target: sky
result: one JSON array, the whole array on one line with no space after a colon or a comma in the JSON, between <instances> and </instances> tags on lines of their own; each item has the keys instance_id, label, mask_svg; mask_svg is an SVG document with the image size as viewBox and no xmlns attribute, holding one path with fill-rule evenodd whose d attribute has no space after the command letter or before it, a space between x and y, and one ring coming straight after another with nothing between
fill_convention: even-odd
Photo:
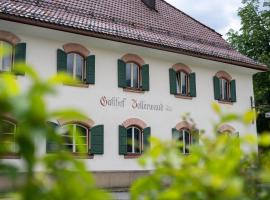
<instances>
[{"instance_id":1,"label":"sky","mask_svg":"<svg viewBox=\"0 0 270 200\"><path fill-rule=\"evenodd\" d=\"M233 30L238 30L240 26L240 19L237 15L237 11L241 4L241 0L165 0L169 3L173 5L182 11L199 21L215 30L219 33L224 37L231 27Z\"/></svg>"}]
</instances>

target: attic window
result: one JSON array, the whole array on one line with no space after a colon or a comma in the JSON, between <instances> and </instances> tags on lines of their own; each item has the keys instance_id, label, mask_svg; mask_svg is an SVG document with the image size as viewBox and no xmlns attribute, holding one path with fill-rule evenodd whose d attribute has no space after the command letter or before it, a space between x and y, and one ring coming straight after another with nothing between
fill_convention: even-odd
<instances>
[{"instance_id":1,"label":"attic window","mask_svg":"<svg viewBox=\"0 0 270 200\"><path fill-rule=\"evenodd\" d=\"M145 5L151 9L156 10L156 0L142 0L142 1Z\"/></svg>"}]
</instances>

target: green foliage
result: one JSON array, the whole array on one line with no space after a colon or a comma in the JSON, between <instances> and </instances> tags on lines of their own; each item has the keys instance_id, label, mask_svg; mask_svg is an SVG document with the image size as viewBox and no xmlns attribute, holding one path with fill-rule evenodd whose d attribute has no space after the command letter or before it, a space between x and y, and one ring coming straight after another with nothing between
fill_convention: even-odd
<instances>
[{"instance_id":1,"label":"green foliage","mask_svg":"<svg viewBox=\"0 0 270 200\"><path fill-rule=\"evenodd\" d=\"M52 138L61 145L61 141L57 130L53 130L47 125L48 119L71 118L85 119L84 115L74 110L59 110L49 111L44 98L56 94L55 86L64 82L73 82L72 79L64 74L56 75L46 80L42 80L36 72L30 67L23 64L17 63L14 70L20 72L25 72L28 85L28 89L20 89L21 87L13 74L4 73L0 74L0 116L9 116L17 120L16 139L16 145L18 149L18 153L22 161L22 165L11 164L0 159L0 172L1 178L5 177L12 182L11 186L6 188L4 187L0 188L0 193L13 199L32 200L38 199L39 200L63 200L84 200L88 199L95 200L111 199L109 195L96 187L93 179L84 164L65 151L60 151L54 154L40 155L38 141L46 141L47 137ZM3 155L8 150L2 146L0 148L0 155ZM0 49L0 53L4 53L4 49Z\"/></svg>"},{"instance_id":2,"label":"green foliage","mask_svg":"<svg viewBox=\"0 0 270 200\"><path fill-rule=\"evenodd\" d=\"M243 0L244 7L240 8L238 14L241 19L241 27L239 31L230 30L227 34L228 40L235 49L247 56L267 65L269 68L270 64L270 6L265 4L266 7L263 10L261 7L262 1L256 0ZM257 106L260 108L260 111L270 110L270 86L270 71L263 73L259 73L254 76L254 89Z\"/></svg>"},{"instance_id":3,"label":"green foliage","mask_svg":"<svg viewBox=\"0 0 270 200\"><path fill-rule=\"evenodd\" d=\"M252 147L256 149L258 140L254 134L247 134L242 138L228 134L223 134L207 135L203 134L200 138L200 144L194 145L190 148L191 152L189 155L183 155L180 149L181 144L176 141L169 141L163 142L156 138L151 139L152 148L139 161L142 166L155 169L150 175L136 181L131 188L131 195L132 199L157 200L208 200L212 199L219 200L265 200L270 198L270 190L266 187L265 182L270 182L270 174L269 155L265 155L266 157L260 160L260 165L258 165L256 150L252 151ZM223 123L239 121L247 125L254 120L254 113L250 111L246 112L243 116L229 113L224 113L217 104L213 104L213 108L221 120L214 125L217 127ZM261 145L270 146L270 139L268 134L262 136L259 141ZM247 146L251 147L248 152L239 147ZM214 131L218 130L215 127Z\"/></svg>"}]
</instances>

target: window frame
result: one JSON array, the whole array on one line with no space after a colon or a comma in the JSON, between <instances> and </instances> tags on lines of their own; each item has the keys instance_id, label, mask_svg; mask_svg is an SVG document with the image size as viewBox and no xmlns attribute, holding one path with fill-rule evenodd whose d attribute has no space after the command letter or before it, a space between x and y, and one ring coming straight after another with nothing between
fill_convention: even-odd
<instances>
[{"instance_id":1,"label":"window frame","mask_svg":"<svg viewBox=\"0 0 270 200\"><path fill-rule=\"evenodd\" d=\"M127 68L129 63L130 65L130 77L131 81L130 82L130 86L127 86L127 89L137 90L141 90L142 88L142 66L136 62L132 61L128 61L127 63L126 61L126 73L125 78L127 83ZM135 64L138 68L137 72L138 76L136 79L137 79L137 81L138 87L134 87L134 79L133 74L134 76L134 69L133 71L134 66Z\"/></svg>"},{"instance_id":2,"label":"window frame","mask_svg":"<svg viewBox=\"0 0 270 200\"><path fill-rule=\"evenodd\" d=\"M132 145L131 143L132 148L132 152L128 152L128 144L129 146L128 142L130 141L127 141L127 151L127 155L141 155L143 152L143 130L137 126L133 125L130 126L126 128L127 132L128 132L129 129L132 129ZM135 131L134 131L135 129L139 130L139 152L135 152ZM128 134L127 136L127 140L128 140Z\"/></svg>"},{"instance_id":3,"label":"window frame","mask_svg":"<svg viewBox=\"0 0 270 200\"><path fill-rule=\"evenodd\" d=\"M12 72L12 71L14 64L14 52L15 54L14 48L14 44L11 43L11 42L1 39L0 42L0 46L3 47L5 43L9 45L11 47L11 51L9 56L10 56L11 61L10 62L9 70L7 71L5 71L3 67L4 67L3 64L4 57L0 55L0 72Z\"/></svg>"},{"instance_id":4,"label":"window frame","mask_svg":"<svg viewBox=\"0 0 270 200\"><path fill-rule=\"evenodd\" d=\"M68 59L69 55L74 54L72 65L73 72L72 73L72 78L75 80L79 80L81 83L85 83L86 79L86 57L80 53L75 51L71 51L67 53L67 71L68 69ZM82 76L81 80L79 79L77 79L76 73L77 67L77 56L78 56L82 57L83 61L82 71L82 75L80 76ZM71 75L68 71L66 72Z\"/></svg>"},{"instance_id":5,"label":"window frame","mask_svg":"<svg viewBox=\"0 0 270 200\"><path fill-rule=\"evenodd\" d=\"M190 96L190 86L189 73L183 70L179 70L177 71L176 72L176 85L177 95L184 96L188 96L186 97ZM185 83L186 85L186 94L183 94L182 81L182 75L183 73L185 78L186 77ZM179 79L180 76L180 81Z\"/></svg>"},{"instance_id":6,"label":"window frame","mask_svg":"<svg viewBox=\"0 0 270 200\"><path fill-rule=\"evenodd\" d=\"M90 131L88 127L80 123L67 123L69 124L65 124L62 126L63 130L65 130L65 127L72 126L72 136L69 133L68 137L72 137L72 152L71 150L70 152L68 148L63 149L66 151L72 154L89 154L89 149L91 145L91 141L89 140L90 136ZM78 126L85 129L86 131L86 152L80 152L76 151L76 147L79 146L83 146L83 144L76 144L76 130ZM61 138L64 140L66 136L65 133L65 132L61 134ZM64 148L65 147L71 144L65 143L65 140L63 143Z\"/></svg>"}]
</instances>

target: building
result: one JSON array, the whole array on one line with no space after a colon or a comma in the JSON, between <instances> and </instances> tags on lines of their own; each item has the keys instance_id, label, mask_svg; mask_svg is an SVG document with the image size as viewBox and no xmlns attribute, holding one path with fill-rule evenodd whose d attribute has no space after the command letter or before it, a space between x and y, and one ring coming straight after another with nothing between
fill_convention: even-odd
<instances>
[{"instance_id":1,"label":"building","mask_svg":"<svg viewBox=\"0 0 270 200\"><path fill-rule=\"evenodd\" d=\"M266 66L262 65L232 49L222 36L210 28L204 25L162 0L108 0L104 1L94 0L60 0L56 1L48 0L0 0L0 44L8 46L13 49L13 56L0 58L0 71L11 71L13 61L25 61L31 65L45 78L62 71L70 73L73 77L81 80L81 84L71 85L64 84L58 88L59 93L57 97L48 99L49 109L72 107L82 111L90 118L84 121L57 119L51 124L61 127L71 127L73 131L79 130L83 133L82 137L84 142L80 147L84 148L87 155L85 161L91 171L95 172L99 184L105 187L126 187L137 177L146 173L138 165L136 160L150 144L147 139L151 135L165 140L176 139L181 139L185 141L184 153L188 153L188 145L196 141L196 137L192 133L192 124L182 120L181 116L185 113L189 113L199 128L211 133L211 119L217 118L211 108L211 103L215 101L228 111L240 113L250 108L250 99L253 95L252 75L258 72L267 70ZM218 131L244 134L246 131L256 133L255 123L246 130L241 124L223 124ZM51 153L55 150L54 145L48 141L40 141L40 154ZM67 149L76 155L77 147L74 137L65 140ZM5 119L8 128L7 133L15 133L16 121ZM27 88L27 77L20 73L17 78L23 88ZM11 159L11 162L20 163L20 159L16 157L16 151L14 147L14 152L4 159Z\"/></svg>"}]
</instances>

